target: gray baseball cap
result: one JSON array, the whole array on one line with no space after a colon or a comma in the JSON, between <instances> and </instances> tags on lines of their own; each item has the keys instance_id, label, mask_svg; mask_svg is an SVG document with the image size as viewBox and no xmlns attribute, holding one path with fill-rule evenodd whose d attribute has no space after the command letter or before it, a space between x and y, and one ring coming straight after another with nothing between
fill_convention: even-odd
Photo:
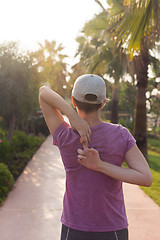
<instances>
[{"instance_id":1,"label":"gray baseball cap","mask_svg":"<svg viewBox=\"0 0 160 240\"><path fill-rule=\"evenodd\" d=\"M84 102L94 104L98 104L103 103L103 102L106 98L106 86L104 81L100 76L92 74L84 74L86 75L79 76L76 80L74 84L72 92L72 96L77 100L84 103ZM92 101L88 100L87 95L90 94L95 95L95 97L94 101Z\"/></svg>"}]
</instances>

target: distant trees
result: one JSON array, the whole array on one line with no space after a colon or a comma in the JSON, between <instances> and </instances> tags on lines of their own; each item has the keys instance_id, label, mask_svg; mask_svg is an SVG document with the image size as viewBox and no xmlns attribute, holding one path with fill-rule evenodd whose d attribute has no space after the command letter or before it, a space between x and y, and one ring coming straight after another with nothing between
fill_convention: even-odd
<instances>
[{"instance_id":1,"label":"distant trees","mask_svg":"<svg viewBox=\"0 0 160 240\"><path fill-rule=\"evenodd\" d=\"M39 43L39 50L30 54L34 68L38 74L39 84L43 84L42 83L50 85L52 88L62 96L65 96L67 87L67 83L66 78L68 74L67 68L67 64L64 60L68 56L62 53L63 49L62 43L57 46L56 40L55 42L54 40L50 42L47 40L45 40L44 44Z\"/></svg>"},{"instance_id":2,"label":"distant trees","mask_svg":"<svg viewBox=\"0 0 160 240\"><path fill-rule=\"evenodd\" d=\"M130 116L133 120L134 118L135 105L136 97L136 86L134 82L123 81L121 85L120 84L121 89L120 90L119 103L119 107L120 111L130 114Z\"/></svg>"},{"instance_id":3,"label":"distant trees","mask_svg":"<svg viewBox=\"0 0 160 240\"><path fill-rule=\"evenodd\" d=\"M67 56L61 53L63 49L61 44L57 46L55 41L50 42L46 40L44 46L40 44L40 48L38 51L30 53L25 53L19 48L18 44L14 42L10 42L6 44L1 44L0 47L0 116L3 120L5 126L8 130L7 140L11 140L13 134L13 130L17 128L26 132L28 131L28 125L29 121L33 122L32 120L36 114L36 112L39 108L38 97L38 89L43 83L48 84L56 91L63 96L65 96L67 86L66 77L68 73L67 70L67 64L63 61Z\"/></svg>"},{"instance_id":4,"label":"distant trees","mask_svg":"<svg viewBox=\"0 0 160 240\"><path fill-rule=\"evenodd\" d=\"M152 118L153 126L153 132L156 137L156 129L158 126L158 121L160 117L160 83L156 82L155 79L152 79L149 81L147 94L148 112Z\"/></svg>"},{"instance_id":5,"label":"distant trees","mask_svg":"<svg viewBox=\"0 0 160 240\"><path fill-rule=\"evenodd\" d=\"M17 44L12 42L5 45L1 45L0 48L0 107L0 114L3 118L8 131L7 139L10 140L12 137L13 131L18 124L20 125L22 129L25 129L28 120L33 114L35 110L38 106L36 84L32 80L32 64L30 60L27 55L20 53Z\"/></svg>"},{"instance_id":6,"label":"distant trees","mask_svg":"<svg viewBox=\"0 0 160 240\"><path fill-rule=\"evenodd\" d=\"M107 105L111 115L111 121L118 124L118 110L126 112L133 116L135 113L134 120L134 135L140 149L147 159L147 123L146 112L148 111L156 116L155 123L155 128L159 114L159 92L153 94L155 86L148 85L148 82L158 85L160 74L160 62L155 53L159 46L158 40L160 31L159 24L159 0L154 1L148 0L133 1L115 0L108 0L109 8L105 9L100 1L96 1L102 8L102 12L85 24L81 35L76 39L79 44L76 54L79 56L79 61L71 68L71 72L68 72L67 63L67 57L64 53L62 44L58 44L54 41L45 40L45 43L39 43L39 49L34 52L23 54L15 42L0 46L0 121L2 117L8 130L8 139L11 139L14 128L22 129L27 132L28 126L28 122L34 118L35 114L39 108L38 99L38 88L43 84L47 84L54 90L64 97L69 97L75 80L80 75L87 73L93 73L103 76L106 82L108 96L111 100ZM148 75L150 65L154 71L155 77L151 79ZM146 92L150 92L150 97L146 97ZM130 75L128 83L127 81L126 75ZM146 109L146 100L148 101ZM133 107L136 101L135 108Z\"/></svg>"},{"instance_id":7,"label":"distant trees","mask_svg":"<svg viewBox=\"0 0 160 240\"><path fill-rule=\"evenodd\" d=\"M108 74L114 82L113 87L112 100L111 121L114 123L118 122L118 114L119 86L122 85L125 73L129 73L134 83L133 87L137 86L134 125L134 134L138 146L146 158L147 160L147 123L146 94L148 82L148 66L152 63L150 50L158 46L157 42L160 38L160 29L159 25L160 21L159 15L160 11L160 1L144 0L136 1L138 0L126 0L128 1L120 0L108 0L109 8L105 9L100 0L94 0L102 7L102 12L96 16L87 23L85 25L82 32L82 36L78 38L79 46L78 50L80 55L80 62L86 67L86 71L89 72L93 71L98 74L102 74L106 79Z\"/></svg>"},{"instance_id":8,"label":"distant trees","mask_svg":"<svg viewBox=\"0 0 160 240\"><path fill-rule=\"evenodd\" d=\"M134 67L136 76L137 84L137 92L135 112L135 116L134 135L137 141L138 146L147 160L147 132L146 99L146 94L148 83L148 67L150 63L149 50L156 47L156 42L160 40L160 29L159 25L160 21L159 15L160 11L160 0L129 0L127 1L118 1L121 5L121 9L115 12L111 19L110 30L118 46L125 47L129 54L133 58L134 56ZM115 3L115 0L109 0L110 3Z\"/></svg>"},{"instance_id":9,"label":"distant trees","mask_svg":"<svg viewBox=\"0 0 160 240\"><path fill-rule=\"evenodd\" d=\"M128 63L127 57L120 47L118 48L112 40L110 33L106 30L108 26L109 22L109 17L103 7L103 12L97 15L87 23L85 25L83 31L83 36L76 39L79 44L79 46L76 54L80 56L80 62L84 67L86 72L93 73L107 77L113 79L112 89L111 114L111 123L118 123L118 105L119 97L120 83L119 85L120 80L124 75L127 68L127 61Z\"/></svg>"}]
</instances>

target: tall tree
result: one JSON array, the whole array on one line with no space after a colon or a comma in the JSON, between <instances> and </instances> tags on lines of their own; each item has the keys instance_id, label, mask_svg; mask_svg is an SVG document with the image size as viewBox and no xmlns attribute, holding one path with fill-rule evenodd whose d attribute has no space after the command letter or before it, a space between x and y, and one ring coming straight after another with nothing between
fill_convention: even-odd
<instances>
[{"instance_id":1,"label":"tall tree","mask_svg":"<svg viewBox=\"0 0 160 240\"><path fill-rule=\"evenodd\" d=\"M148 66L150 62L149 59L149 49L155 46L156 40L159 40L160 27L159 26L160 0L128 0L124 1L118 1L118 2L123 2L123 6L121 10L116 12L111 18L111 25L110 29L113 35L113 39L115 39L118 45L120 45L127 49L131 57L135 56L135 51L137 56L134 58L135 68L135 73L137 76L137 94L136 103L135 118L134 135L137 141L138 146L146 158L147 160L147 140L146 107L146 93L148 81ZM109 0L110 4L114 2L114 8L117 2Z\"/></svg>"},{"instance_id":2,"label":"tall tree","mask_svg":"<svg viewBox=\"0 0 160 240\"><path fill-rule=\"evenodd\" d=\"M78 38L77 40L79 43L78 54L80 54L80 61L84 64L86 72L95 73L103 76L107 74L113 79L114 79L112 95L112 100L111 119L112 123L118 123L118 110L119 88L119 81L123 76L125 72L127 64L127 59L125 53L112 42L110 34L105 30L108 26L109 19L109 15L107 13L103 8L103 12L97 15L91 20L87 23L85 25L83 30L84 36Z\"/></svg>"},{"instance_id":3,"label":"tall tree","mask_svg":"<svg viewBox=\"0 0 160 240\"><path fill-rule=\"evenodd\" d=\"M37 96L38 95L35 84L32 80L32 64L26 54L22 54L18 47L17 43L12 42L5 44L0 46L0 84L1 88L0 95L0 114L3 118L7 128L8 128L8 135L6 139L11 140L14 128L19 124L25 125L24 124L32 115L35 110L36 110L38 105Z\"/></svg>"},{"instance_id":4,"label":"tall tree","mask_svg":"<svg viewBox=\"0 0 160 240\"><path fill-rule=\"evenodd\" d=\"M152 77L153 78L149 79L149 82L147 90L147 100L149 104L148 105L147 112L151 114L152 121L154 121L153 130L154 135L156 136L156 129L158 126L158 121L160 117L160 82L159 78L160 74L160 61L154 57L152 57L150 56L152 64L151 66L152 70Z\"/></svg>"},{"instance_id":5,"label":"tall tree","mask_svg":"<svg viewBox=\"0 0 160 240\"><path fill-rule=\"evenodd\" d=\"M39 49L39 50L30 54L35 68L39 74L38 75L39 80L39 84L46 83L48 84L63 97L65 94L65 90L67 86L66 78L67 74L68 76L67 65L64 60L67 56L68 55L62 54L63 48L62 44L57 45L55 40L54 42L54 40L50 42L46 39L44 44L39 43L40 48Z\"/></svg>"}]
</instances>

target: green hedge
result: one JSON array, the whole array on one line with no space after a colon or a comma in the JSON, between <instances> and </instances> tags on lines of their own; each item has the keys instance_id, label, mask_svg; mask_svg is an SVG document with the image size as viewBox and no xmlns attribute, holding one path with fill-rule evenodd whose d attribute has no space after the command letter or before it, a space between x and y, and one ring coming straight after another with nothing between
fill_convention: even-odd
<instances>
[{"instance_id":1,"label":"green hedge","mask_svg":"<svg viewBox=\"0 0 160 240\"><path fill-rule=\"evenodd\" d=\"M6 164L11 172L15 180L17 179L22 172L25 167L30 159L32 158L32 156L35 152L40 146L44 140L45 138L42 136L36 136L26 135L24 132L20 131L14 131L14 134L10 143L6 139L6 135L2 134L2 129L0 132L0 162Z\"/></svg>"},{"instance_id":2,"label":"green hedge","mask_svg":"<svg viewBox=\"0 0 160 240\"><path fill-rule=\"evenodd\" d=\"M24 132L20 131L14 131L14 134L11 141L10 142L6 140L7 132L7 131L0 129L0 204L2 204L8 193L12 187L14 182L20 175L22 173L28 162L32 157L32 156L40 146L44 140L45 138L46 137L40 136L36 136L26 135Z\"/></svg>"},{"instance_id":3,"label":"green hedge","mask_svg":"<svg viewBox=\"0 0 160 240\"><path fill-rule=\"evenodd\" d=\"M14 179L13 176L8 168L4 163L0 163L0 204L2 203L7 196L14 183Z\"/></svg>"}]
</instances>

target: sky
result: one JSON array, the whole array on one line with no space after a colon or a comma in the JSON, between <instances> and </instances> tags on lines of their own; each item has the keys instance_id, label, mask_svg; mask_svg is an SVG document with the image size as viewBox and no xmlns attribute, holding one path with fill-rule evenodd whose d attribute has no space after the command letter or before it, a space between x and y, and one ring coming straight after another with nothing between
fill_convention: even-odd
<instances>
[{"instance_id":1,"label":"sky","mask_svg":"<svg viewBox=\"0 0 160 240\"><path fill-rule=\"evenodd\" d=\"M101 10L100 6L93 0L2 0L0 3L0 43L7 41L19 41L23 49L33 50L38 48L38 42L43 43L45 39L50 41L55 40L58 44L62 43L65 48L65 54L69 55L71 63L77 48L76 38L80 33L85 23L86 22L93 18L94 15L99 13ZM105 7L107 7L106 0L101 0Z\"/></svg>"}]
</instances>

